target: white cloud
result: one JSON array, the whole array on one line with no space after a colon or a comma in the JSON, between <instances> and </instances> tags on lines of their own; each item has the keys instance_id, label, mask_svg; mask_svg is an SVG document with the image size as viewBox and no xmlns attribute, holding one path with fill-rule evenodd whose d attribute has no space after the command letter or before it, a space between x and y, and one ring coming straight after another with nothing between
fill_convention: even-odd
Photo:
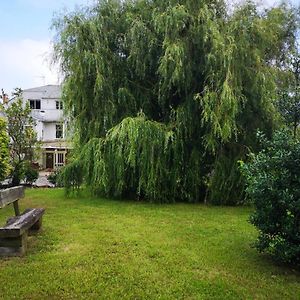
<instances>
[{"instance_id":1,"label":"white cloud","mask_svg":"<svg viewBox=\"0 0 300 300\"><path fill-rule=\"evenodd\" d=\"M18 41L0 41L0 62L1 67L0 72L0 88L4 88L9 95L14 87L28 88L46 84L58 84L58 73L57 68L51 66L51 54L52 48L49 40L39 40L26 39Z\"/></svg>"}]
</instances>

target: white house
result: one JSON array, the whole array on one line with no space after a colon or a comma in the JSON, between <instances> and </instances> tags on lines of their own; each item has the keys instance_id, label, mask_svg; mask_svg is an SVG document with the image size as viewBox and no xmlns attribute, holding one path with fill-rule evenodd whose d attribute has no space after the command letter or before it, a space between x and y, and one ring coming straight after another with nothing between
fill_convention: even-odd
<instances>
[{"instance_id":1,"label":"white house","mask_svg":"<svg viewBox=\"0 0 300 300\"><path fill-rule=\"evenodd\" d=\"M41 154L39 160L40 167L44 169L55 169L63 166L66 162L66 155L71 146L65 141L65 135L66 121L63 114L63 104L61 100L61 86L57 85L46 85L39 87L22 90L22 96L24 103L28 102L32 111L32 116L35 120L36 124L35 128L38 138L41 142Z\"/></svg>"}]
</instances>

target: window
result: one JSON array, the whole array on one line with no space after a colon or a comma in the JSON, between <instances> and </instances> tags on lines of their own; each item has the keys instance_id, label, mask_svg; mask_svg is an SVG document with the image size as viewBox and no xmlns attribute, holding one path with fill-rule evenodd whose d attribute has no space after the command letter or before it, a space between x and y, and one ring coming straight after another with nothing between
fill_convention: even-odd
<instances>
[{"instance_id":1,"label":"window","mask_svg":"<svg viewBox=\"0 0 300 300\"><path fill-rule=\"evenodd\" d=\"M56 101L56 109L61 110L63 109L63 102L61 101Z\"/></svg>"},{"instance_id":2,"label":"window","mask_svg":"<svg viewBox=\"0 0 300 300\"><path fill-rule=\"evenodd\" d=\"M64 166L65 158L65 153L63 152L55 152L55 167L60 167Z\"/></svg>"},{"instance_id":3,"label":"window","mask_svg":"<svg viewBox=\"0 0 300 300\"><path fill-rule=\"evenodd\" d=\"M56 124L56 138L58 139L62 139L63 137L63 125L61 124Z\"/></svg>"},{"instance_id":4,"label":"window","mask_svg":"<svg viewBox=\"0 0 300 300\"><path fill-rule=\"evenodd\" d=\"M29 100L31 110L32 109L41 109L41 101L39 100Z\"/></svg>"},{"instance_id":5,"label":"window","mask_svg":"<svg viewBox=\"0 0 300 300\"><path fill-rule=\"evenodd\" d=\"M52 156L54 153L54 167L57 168L63 167L65 164L65 157L66 153L67 152L63 151L56 150L52 152Z\"/></svg>"}]
</instances>

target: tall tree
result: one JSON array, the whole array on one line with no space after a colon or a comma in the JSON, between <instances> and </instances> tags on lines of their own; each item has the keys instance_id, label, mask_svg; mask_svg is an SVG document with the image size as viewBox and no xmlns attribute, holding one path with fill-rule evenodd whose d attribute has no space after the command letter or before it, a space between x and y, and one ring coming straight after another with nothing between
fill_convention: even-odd
<instances>
[{"instance_id":1,"label":"tall tree","mask_svg":"<svg viewBox=\"0 0 300 300\"><path fill-rule=\"evenodd\" d=\"M80 152L76 157L81 159L86 181L95 191L115 196L134 195L154 201L200 201L206 197L211 202L231 204L239 202L243 189L236 161L244 157L249 148L256 147L255 132L258 127L270 135L275 125L276 113L274 105L276 86L275 75L276 64L282 60L283 49L287 50L294 44L296 25L293 11L284 6L259 13L254 3L248 2L233 13L228 15L225 2L221 0L120 1L119 0L99 1L95 7L57 19L54 23L57 33L55 44L55 57L60 63L65 76L63 98L74 123Z\"/></svg>"},{"instance_id":2,"label":"tall tree","mask_svg":"<svg viewBox=\"0 0 300 300\"><path fill-rule=\"evenodd\" d=\"M289 68L288 66L287 71L286 81L284 87L280 89L279 95L278 108L283 117L286 124L292 129L294 138L297 138L298 128L300 124L300 53L297 52L291 56Z\"/></svg>"}]
</instances>

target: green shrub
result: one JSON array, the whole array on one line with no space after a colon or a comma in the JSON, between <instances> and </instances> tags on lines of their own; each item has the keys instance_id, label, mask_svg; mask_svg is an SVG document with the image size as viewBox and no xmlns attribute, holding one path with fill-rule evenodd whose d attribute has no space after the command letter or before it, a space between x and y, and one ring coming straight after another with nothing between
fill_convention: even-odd
<instances>
[{"instance_id":1,"label":"green shrub","mask_svg":"<svg viewBox=\"0 0 300 300\"><path fill-rule=\"evenodd\" d=\"M25 173L24 171L25 179L25 180L27 184L31 184L36 180L37 180L39 175L38 171L31 166L30 163L28 163L25 168Z\"/></svg>"},{"instance_id":2,"label":"green shrub","mask_svg":"<svg viewBox=\"0 0 300 300\"><path fill-rule=\"evenodd\" d=\"M0 181L4 180L9 173L10 169L9 160L9 138L6 129L6 125L5 121L1 118L0 119Z\"/></svg>"},{"instance_id":3,"label":"green shrub","mask_svg":"<svg viewBox=\"0 0 300 300\"><path fill-rule=\"evenodd\" d=\"M265 251L269 253L278 261L288 263L299 266L300 264L300 141L294 139L286 132L282 131L275 134L272 141L267 141L263 135L259 135L263 143L264 149L256 155L252 155L252 161L246 164L242 164L242 170L245 176L246 182L246 192L255 205L255 211L249 220L259 229L259 235L256 246L259 251Z\"/></svg>"},{"instance_id":4,"label":"green shrub","mask_svg":"<svg viewBox=\"0 0 300 300\"><path fill-rule=\"evenodd\" d=\"M20 182L25 179L25 173L26 165L25 161L17 161L19 162L15 162L15 163L13 166L12 171L10 175L11 179L11 182L12 186L16 186L20 185Z\"/></svg>"},{"instance_id":5,"label":"green shrub","mask_svg":"<svg viewBox=\"0 0 300 300\"><path fill-rule=\"evenodd\" d=\"M49 174L47 178L49 182L55 185L56 185L57 179L57 172L53 172L55 173L51 173L50 176Z\"/></svg>"},{"instance_id":6,"label":"green shrub","mask_svg":"<svg viewBox=\"0 0 300 300\"><path fill-rule=\"evenodd\" d=\"M63 184L61 180L60 181L61 174L61 170L56 170L47 177L48 181L58 187L63 187Z\"/></svg>"}]
</instances>

